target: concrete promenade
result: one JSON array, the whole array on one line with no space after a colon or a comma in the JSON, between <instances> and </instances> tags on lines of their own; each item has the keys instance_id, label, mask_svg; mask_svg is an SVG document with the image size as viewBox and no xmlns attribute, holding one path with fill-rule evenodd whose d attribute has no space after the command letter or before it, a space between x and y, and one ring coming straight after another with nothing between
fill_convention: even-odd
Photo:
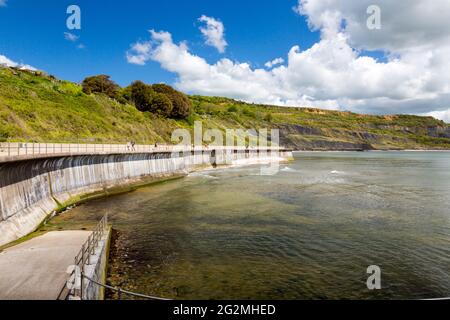
<instances>
[{"instance_id":1,"label":"concrete promenade","mask_svg":"<svg viewBox=\"0 0 450 320\"><path fill-rule=\"evenodd\" d=\"M69 275L66 272L68 267L74 264L74 258L78 253L82 245L88 238L91 233L90 231L63 231L59 232L51 232L17 245L6 249L0 253L0 300L56 300L65 285Z\"/></svg>"},{"instance_id":2,"label":"concrete promenade","mask_svg":"<svg viewBox=\"0 0 450 320\"><path fill-rule=\"evenodd\" d=\"M244 150L283 151L286 149L278 147L252 147L248 148L241 146L228 147L226 146L196 146L164 145L136 145L132 146L129 144L72 144L50 143L18 143L2 142L0 145L0 163L14 162L19 161L35 159L52 158L68 156L91 155L133 154L146 153L161 153L184 152L201 151L224 150Z\"/></svg>"}]
</instances>

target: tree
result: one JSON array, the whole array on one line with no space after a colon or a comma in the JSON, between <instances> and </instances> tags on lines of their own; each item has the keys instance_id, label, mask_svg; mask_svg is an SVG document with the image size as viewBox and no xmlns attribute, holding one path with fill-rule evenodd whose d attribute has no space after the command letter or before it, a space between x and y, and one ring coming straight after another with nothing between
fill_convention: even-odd
<instances>
[{"instance_id":1,"label":"tree","mask_svg":"<svg viewBox=\"0 0 450 320\"><path fill-rule=\"evenodd\" d=\"M88 77L83 80L82 84L83 92L87 94L96 93L101 93L105 94L111 98L117 99L120 88L115 82L110 79L110 76L106 75L98 75L96 76Z\"/></svg>"},{"instance_id":2,"label":"tree","mask_svg":"<svg viewBox=\"0 0 450 320\"><path fill-rule=\"evenodd\" d=\"M159 93L154 93L151 106L151 111L154 113L162 115L168 117L171 115L173 109L173 105L171 101L166 95Z\"/></svg>"},{"instance_id":3,"label":"tree","mask_svg":"<svg viewBox=\"0 0 450 320\"><path fill-rule=\"evenodd\" d=\"M170 116L174 118L185 119L191 115L193 109L192 104L190 100L187 96L180 92L165 84L155 84L151 87L155 92L166 95L170 100L172 102L173 108Z\"/></svg>"},{"instance_id":4,"label":"tree","mask_svg":"<svg viewBox=\"0 0 450 320\"><path fill-rule=\"evenodd\" d=\"M153 95L154 92L153 92L152 88L141 81L136 81L131 84L130 89L131 87L131 100L139 111L151 111Z\"/></svg>"},{"instance_id":5,"label":"tree","mask_svg":"<svg viewBox=\"0 0 450 320\"><path fill-rule=\"evenodd\" d=\"M119 102L124 103L133 103L132 98L132 86L127 86L129 87L122 88L119 92Z\"/></svg>"}]
</instances>

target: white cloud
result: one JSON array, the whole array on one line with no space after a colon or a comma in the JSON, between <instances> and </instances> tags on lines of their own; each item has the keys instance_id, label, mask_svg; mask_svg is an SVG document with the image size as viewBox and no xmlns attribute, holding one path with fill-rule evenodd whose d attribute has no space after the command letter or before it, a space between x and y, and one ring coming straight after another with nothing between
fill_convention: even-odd
<instances>
[{"instance_id":1,"label":"white cloud","mask_svg":"<svg viewBox=\"0 0 450 320\"><path fill-rule=\"evenodd\" d=\"M0 7L2 7L6 6L6 4L7 0L0 0Z\"/></svg>"},{"instance_id":2,"label":"white cloud","mask_svg":"<svg viewBox=\"0 0 450 320\"><path fill-rule=\"evenodd\" d=\"M307 18L311 28L318 30L331 29L337 29L341 24L342 20L345 20L345 32L349 37L350 43L357 48L361 48L373 50L380 49L396 52L415 49L430 49L436 45L440 46L444 43L448 43L450 39L450 21L449 17L450 7L450 1L444 0L425 1L421 0L396 1L388 0L360 0L356 1L348 0L335 1L331 0L300 0L295 10ZM374 31L367 28L366 22L368 17L366 10L371 5L377 5L381 10L381 29Z\"/></svg>"},{"instance_id":3,"label":"white cloud","mask_svg":"<svg viewBox=\"0 0 450 320\"><path fill-rule=\"evenodd\" d=\"M198 19L201 23L202 22L206 23L206 26L199 28L205 38L207 44L211 46L216 48L220 53L224 53L227 46L228 45L224 37L224 33L225 29L222 22L214 18L203 15Z\"/></svg>"},{"instance_id":4,"label":"white cloud","mask_svg":"<svg viewBox=\"0 0 450 320\"><path fill-rule=\"evenodd\" d=\"M441 10L448 7L448 1L440 0L428 2L424 8L420 0L400 1L368 1L300 0L296 10L307 17L310 28L320 30L321 39L310 48L304 49L294 45L288 53L286 63L282 65L269 63L266 69L253 68L247 63L241 63L224 58L212 64L191 52L185 43L174 44L170 33L151 31L151 40L142 52L136 49L138 65L150 60L157 62L165 69L178 75L176 85L179 89L192 93L211 95L222 95L248 101L285 105L310 106L375 113L408 113L421 114L433 112L438 116L450 107L450 41L448 33L450 20L441 19ZM382 10L382 29L374 31L365 29L366 10L369 3L379 4ZM387 53L387 62L382 62L361 53L361 49L377 49ZM402 18L397 25L395 13L402 16L407 13L411 21L418 21L418 27Z\"/></svg>"},{"instance_id":5,"label":"white cloud","mask_svg":"<svg viewBox=\"0 0 450 320\"><path fill-rule=\"evenodd\" d=\"M152 47L150 42L137 42L131 46L130 50L127 51L126 55L128 63L139 65L145 65L148 60L150 60L150 54Z\"/></svg>"},{"instance_id":6,"label":"white cloud","mask_svg":"<svg viewBox=\"0 0 450 320\"><path fill-rule=\"evenodd\" d=\"M3 55L0 55L0 65L10 67L18 68L24 70L29 70L36 71L37 69L29 65L18 63L14 61L10 60L10 59Z\"/></svg>"},{"instance_id":7,"label":"white cloud","mask_svg":"<svg viewBox=\"0 0 450 320\"><path fill-rule=\"evenodd\" d=\"M79 38L80 37L72 33L68 32L64 32L64 35L65 39L71 42L76 42Z\"/></svg>"},{"instance_id":8,"label":"white cloud","mask_svg":"<svg viewBox=\"0 0 450 320\"><path fill-rule=\"evenodd\" d=\"M448 110L440 111L435 111L422 114L424 116L429 116L442 120L447 123L450 123L450 109L446 109Z\"/></svg>"},{"instance_id":9,"label":"white cloud","mask_svg":"<svg viewBox=\"0 0 450 320\"><path fill-rule=\"evenodd\" d=\"M277 58L271 61L266 62L265 65L266 67L270 69L271 68L277 65L282 64L284 63L284 59L280 57L281 58Z\"/></svg>"}]
</instances>

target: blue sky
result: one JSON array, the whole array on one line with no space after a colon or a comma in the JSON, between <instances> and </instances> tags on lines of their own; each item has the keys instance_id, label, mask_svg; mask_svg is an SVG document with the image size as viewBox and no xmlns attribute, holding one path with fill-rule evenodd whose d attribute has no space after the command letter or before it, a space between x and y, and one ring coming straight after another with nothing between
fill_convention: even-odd
<instances>
[{"instance_id":1,"label":"blue sky","mask_svg":"<svg viewBox=\"0 0 450 320\"><path fill-rule=\"evenodd\" d=\"M0 0L0 63L10 65L27 64L61 78L77 82L90 75L107 74L124 87L136 79L151 83L166 82L187 93L225 96L251 102L292 106L315 107L375 114L411 114L430 115L450 122L450 31L450 0L425 1L421 0L398 1L386 0L282 0L236 0L220 1L204 0L126 1L86 0L68 1L42 0L38 1L18 0ZM82 9L81 31L71 31L77 38L76 42L65 40L67 7L74 4ZM369 21L378 21L378 28L369 28ZM271 66L265 64L275 59L282 62ZM369 7L375 7L377 13L369 13Z\"/></svg>"},{"instance_id":2,"label":"blue sky","mask_svg":"<svg viewBox=\"0 0 450 320\"><path fill-rule=\"evenodd\" d=\"M89 75L105 73L110 75L123 86L137 79L149 82L174 82L175 75L162 69L157 62L152 62L143 67L128 64L125 55L131 44L137 40L148 38L148 29L169 30L174 36L174 41L187 41L191 51L213 62L223 56L243 62L249 62L256 67L287 52L294 45L299 44L303 47L310 47L320 36L318 32L310 32L304 19L291 10L297 1L285 1L285 5L280 5L276 2L267 0L215 1L202 0L188 1L175 0L167 1L154 1L132 0L124 2L100 0L59 1L49 0L32 1L18 0L8 0L7 7L0 8L0 53L15 61L28 64L44 70L61 78L77 82ZM221 20L226 28L226 37L229 44L225 55L220 55L215 49L205 45L196 20L202 15L213 16ZM68 31L66 25L66 8L72 4L80 5L82 15L82 29L73 33L81 37L77 42L85 45L85 49L77 49L77 45L64 39L64 32Z\"/></svg>"}]
</instances>

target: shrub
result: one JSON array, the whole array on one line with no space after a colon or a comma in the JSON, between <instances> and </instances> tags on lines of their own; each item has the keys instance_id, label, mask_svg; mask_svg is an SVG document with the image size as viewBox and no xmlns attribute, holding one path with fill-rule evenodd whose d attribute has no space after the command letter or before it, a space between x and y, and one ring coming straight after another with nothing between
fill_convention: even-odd
<instances>
[{"instance_id":1,"label":"shrub","mask_svg":"<svg viewBox=\"0 0 450 320\"><path fill-rule=\"evenodd\" d=\"M233 105L229 107L228 110L229 113L236 113L238 110L236 106L234 105Z\"/></svg>"},{"instance_id":2,"label":"shrub","mask_svg":"<svg viewBox=\"0 0 450 320\"><path fill-rule=\"evenodd\" d=\"M166 95L159 93L154 93L151 104L151 109L150 111L157 114L168 117L172 114L173 106L172 102L171 101Z\"/></svg>"},{"instance_id":3,"label":"shrub","mask_svg":"<svg viewBox=\"0 0 450 320\"><path fill-rule=\"evenodd\" d=\"M82 83L83 92L86 94L97 93L101 93L105 94L111 98L117 99L120 88L116 83L112 81L108 75L100 75L96 76L89 77L84 79Z\"/></svg>"},{"instance_id":4,"label":"shrub","mask_svg":"<svg viewBox=\"0 0 450 320\"><path fill-rule=\"evenodd\" d=\"M242 113L246 116L253 118L256 118L256 113L253 111L246 108L244 109L243 109Z\"/></svg>"},{"instance_id":5,"label":"shrub","mask_svg":"<svg viewBox=\"0 0 450 320\"><path fill-rule=\"evenodd\" d=\"M154 93L151 87L140 81L136 81L131 84L129 92L131 92L131 100L139 111L151 111L153 95Z\"/></svg>"},{"instance_id":6,"label":"shrub","mask_svg":"<svg viewBox=\"0 0 450 320\"><path fill-rule=\"evenodd\" d=\"M124 104L127 103L133 103L132 98L132 86L127 86L129 87L123 88L119 91L118 97L119 96L118 100L119 102Z\"/></svg>"},{"instance_id":7,"label":"shrub","mask_svg":"<svg viewBox=\"0 0 450 320\"><path fill-rule=\"evenodd\" d=\"M171 113L171 117L176 118L182 119L186 119L191 114L193 109L192 104L190 100L187 96L180 92L165 84L156 84L152 86L152 87L155 92L166 95L172 102L173 108Z\"/></svg>"},{"instance_id":8,"label":"shrub","mask_svg":"<svg viewBox=\"0 0 450 320\"><path fill-rule=\"evenodd\" d=\"M194 115L192 114L188 116L185 120L188 124L192 126L193 125L194 125L196 119Z\"/></svg>"}]
</instances>

